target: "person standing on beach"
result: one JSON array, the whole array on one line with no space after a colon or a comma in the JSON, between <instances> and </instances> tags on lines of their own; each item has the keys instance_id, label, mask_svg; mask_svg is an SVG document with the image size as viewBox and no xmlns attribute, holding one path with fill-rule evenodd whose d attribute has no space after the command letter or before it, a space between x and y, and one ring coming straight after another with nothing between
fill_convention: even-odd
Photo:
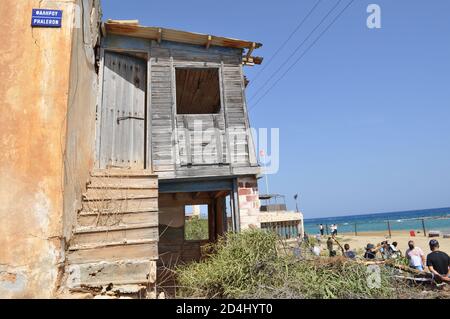
<instances>
[{"instance_id":1,"label":"person standing on beach","mask_svg":"<svg viewBox=\"0 0 450 319\"><path fill-rule=\"evenodd\" d=\"M421 248L417 247L415 247L414 241L410 240L408 243L408 248L405 253L405 255L409 262L409 266L420 271L424 271L425 260L425 256Z\"/></svg>"},{"instance_id":2,"label":"person standing on beach","mask_svg":"<svg viewBox=\"0 0 450 319\"><path fill-rule=\"evenodd\" d=\"M439 242L433 239L429 243L429 248L430 246L431 253L427 255L426 264L431 272L437 277L441 280L445 282L450 282L450 257L446 253L439 250Z\"/></svg>"},{"instance_id":3,"label":"person standing on beach","mask_svg":"<svg viewBox=\"0 0 450 319\"><path fill-rule=\"evenodd\" d=\"M328 237L327 244L327 248L329 252L329 257L333 257L335 254L334 250L333 249L333 239L330 237Z\"/></svg>"},{"instance_id":4,"label":"person standing on beach","mask_svg":"<svg viewBox=\"0 0 450 319\"><path fill-rule=\"evenodd\" d=\"M337 224L334 224L334 236L337 236L338 233L337 228L338 228Z\"/></svg>"},{"instance_id":5,"label":"person standing on beach","mask_svg":"<svg viewBox=\"0 0 450 319\"><path fill-rule=\"evenodd\" d=\"M323 224L320 224L319 227L320 233L322 237L324 234L324 228Z\"/></svg>"}]
</instances>

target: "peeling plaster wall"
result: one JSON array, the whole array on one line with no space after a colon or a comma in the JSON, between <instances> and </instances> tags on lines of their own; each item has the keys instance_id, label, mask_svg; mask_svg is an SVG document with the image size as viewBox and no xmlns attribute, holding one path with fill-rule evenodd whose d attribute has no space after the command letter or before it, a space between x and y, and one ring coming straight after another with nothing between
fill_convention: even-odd
<instances>
[{"instance_id":1,"label":"peeling plaster wall","mask_svg":"<svg viewBox=\"0 0 450 319\"><path fill-rule=\"evenodd\" d=\"M69 85L69 97L67 115L67 136L64 166L64 214L63 233L66 240L70 239L73 225L76 221L76 213L81 207L82 194L85 190L90 171L94 165L95 147L95 122L98 86L98 78L95 68L95 55L94 48L98 40L100 13L99 0L77 0L79 11L84 10L82 17L73 32L73 36ZM85 2L83 7L81 1Z\"/></svg>"},{"instance_id":2,"label":"peeling plaster wall","mask_svg":"<svg viewBox=\"0 0 450 319\"><path fill-rule=\"evenodd\" d=\"M74 152L72 146L66 148L67 114L70 91L70 83L73 78L71 70L72 29L77 9L76 0L62 0L56 1L34 0L21 1L13 0L1 0L0 5L0 27L3 31L0 35L0 104L1 108L0 125L0 298L45 298L54 297L56 291L60 267L64 260L63 217L64 157L65 152ZM30 28L32 8L41 8L63 9L63 28ZM76 143L80 140L73 138L72 143ZM82 86L80 90L87 89Z\"/></svg>"}]
</instances>

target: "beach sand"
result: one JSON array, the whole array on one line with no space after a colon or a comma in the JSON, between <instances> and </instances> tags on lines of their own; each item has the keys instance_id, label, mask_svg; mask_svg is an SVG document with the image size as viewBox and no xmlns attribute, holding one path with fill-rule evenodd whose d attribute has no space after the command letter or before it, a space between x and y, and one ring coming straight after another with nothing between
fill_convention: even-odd
<instances>
[{"instance_id":1,"label":"beach sand","mask_svg":"<svg viewBox=\"0 0 450 319\"><path fill-rule=\"evenodd\" d=\"M398 243L398 247L401 251L403 255L408 247L408 241L413 239L416 247L420 247L427 255L430 251L428 243L432 239L437 239L440 245L440 250L445 252L450 255L450 238L436 237L431 238L423 236L423 233L416 234L416 237L411 237L408 231L392 231L392 236L390 239L387 232L366 232L358 233L358 237L350 233L338 234L337 239L341 244L342 246L346 243L350 244L351 249L358 253L362 252L365 246L369 243L376 245L382 241L387 240L391 243L395 241ZM326 235L322 237L322 247L327 246L323 243L328 239Z\"/></svg>"}]
</instances>

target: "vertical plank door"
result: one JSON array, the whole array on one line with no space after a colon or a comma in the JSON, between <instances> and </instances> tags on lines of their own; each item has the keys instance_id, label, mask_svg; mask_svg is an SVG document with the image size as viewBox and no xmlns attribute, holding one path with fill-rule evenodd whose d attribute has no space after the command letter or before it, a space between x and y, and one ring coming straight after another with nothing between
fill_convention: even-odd
<instances>
[{"instance_id":1,"label":"vertical plank door","mask_svg":"<svg viewBox=\"0 0 450 319\"><path fill-rule=\"evenodd\" d=\"M126 55L109 52L105 52L104 61L103 88L103 95L101 109L101 121L99 139L100 137L98 161L100 168L120 168L141 169L145 168L145 153L146 81L146 61Z\"/></svg>"}]
</instances>

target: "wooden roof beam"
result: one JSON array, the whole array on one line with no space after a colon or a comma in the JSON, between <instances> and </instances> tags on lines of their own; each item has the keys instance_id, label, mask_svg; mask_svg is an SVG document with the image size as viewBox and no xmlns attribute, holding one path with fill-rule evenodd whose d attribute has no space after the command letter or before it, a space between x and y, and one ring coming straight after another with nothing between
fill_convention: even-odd
<instances>
[{"instance_id":1,"label":"wooden roof beam","mask_svg":"<svg viewBox=\"0 0 450 319\"><path fill-rule=\"evenodd\" d=\"M209 49L210 46L212 41L212 36L210 35L209 34L207 38L206 49Z\"/></svg>"},{"instance_id":2,"label":"wooden roof beam","mask_svg":"<svg viewBox=\"0 0 450 319\"><path fill-rule=\"evenodd\" d=\"M158 29L157 33L158 31L157 42L160 43L161 43L162 39L162 30L163 29L159 28Z\"/></svg>"},{"instance_id":3,"label":"wooden roof beam","mask_svg":"<svg viewBox=\"0 0 450 319\"><path fill-rule=\"evenodd\" d=\"M252 56L251 55L248 59L245 55L242 60L242 63L245 65L258 65L262 64L263 60L263 58L262 57Z\"/></svg>"},{"instance_id":4,"label":"wooden roof beam","mask_svg":"<svg viewBox=\"0 0 450 319\"><path fill-rule=\"evenodd\" d=\"M251 46L248 50L246 56L247 60L248 59L250 58L252 53L254 52L252 51L256 48L256 44L254 41Z\"/></svg>"}]
</instances>

